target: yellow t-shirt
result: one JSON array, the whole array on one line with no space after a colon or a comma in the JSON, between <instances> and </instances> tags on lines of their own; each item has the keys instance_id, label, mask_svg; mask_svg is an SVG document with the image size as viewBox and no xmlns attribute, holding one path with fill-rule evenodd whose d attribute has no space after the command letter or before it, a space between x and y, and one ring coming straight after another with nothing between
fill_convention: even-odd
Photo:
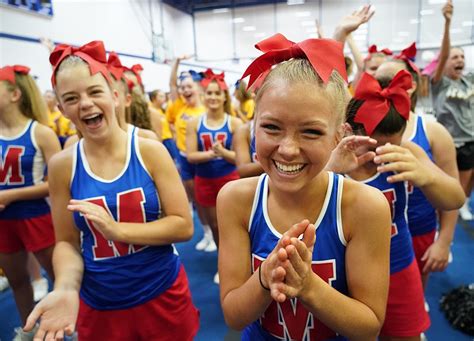
<instances>
[{"instance_id":1,"label":"yellow t-shirt","mask_svg":"<svg viewBox=\"0 0 474 341\"><path fill-rule=\"evenodd\" d=\"M165 113L162 109L158 109L159 112L161 116L161 122L162 128L161 137L163 141L168 139L172 139L173 138L169 123L166 117Z\"/></svg>"},{"instance_id":2,"label":"yellow t-shirt","mask_svg":"<svg viewBox=\"0 0 474 341\"><path fill-rule=\"evenodd\" d=\"M55 111L53 112L49 112L49 125L57 135L62 137L69 136L76 134L76 130L74 125L70 120L63 116L61 112L59 111Z\"/></svg>"},{"instance_id":3,"label":"yellow t-shirt","mask_svg":"<svg viewBox=\"0 0 474 341\"><path fill-rule=\"evenodd\" d=\"M241 104L241 109L244 113L246 115L247 119L251 120L252 119L254 115L255 103L253 99L249 99L247 100Z\"/></svg>"},{"instance_id":4,"label":"yellow t-shirt","mask_svg":"<svg viewBox=\"0 0 474 341\"><path fill-rule=\"evenodd\" d=\"M185 152L186 150L186 126L189 121L194 118L204 113L206 110L204 106L192 107L183 102L183 105L179 104L175 106L176 101L172 105L167 108L166 112L166 116L170 124L174 124L176 133L176 143L177 147L180 151ZM176 100L180 101L180 99Z\"/></svg>"}]
</instances>

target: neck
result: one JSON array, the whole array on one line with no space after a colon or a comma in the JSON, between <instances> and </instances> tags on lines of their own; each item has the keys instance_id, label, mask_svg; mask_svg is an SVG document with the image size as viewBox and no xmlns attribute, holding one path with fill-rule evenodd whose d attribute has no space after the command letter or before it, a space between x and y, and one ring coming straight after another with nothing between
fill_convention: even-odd
<instances>
[{"instance_id":1,"label":"neck","mask_svg":"<svg viewBox=\"0 0 474 341\"><path fill-rule=\"evenodd\" d=\"M207 116L212 119L218 119L222 118L225 114L224 110L223 108L213 109L209 109L208 107L207 112Z\"/></svg>"},{"instance_id":2,"label":"neck","mask_svg":"<svg viewBox=\"0 0 474 341\"><path fill-rule=\"evenodd\" d=\"M195 107L199 106L201 105L200 100L198 95L193 95L195 96L190 97L188 102L188 106Z\"/></svg>"},{"instance_id":3,"label":"neck","mask_svg":"<svg viewBox=\"0 0 474 341\"><path fill-rule=\"evenodd\" d=\"M116 113L118 124L120 127L122 129L126 131L127 129L127 123L125 117L125 111L119 110L117 110Z\"/></svg>"},{"instance_id":4,"label":"neck","mask_svg":"<svg viewBox=\"0 0 474 341\"><path fill-rule=\"evenodd\" d=\"M16 105L11 105L5 109L1 114L0 112L0 126L7 128L7 129L17 127L21 125L22 127L27 120L30 119L23 115L23 114Z\"/></svg>"},{"instance_id":5,"label":"neck","mask_svg":"<svg viewBox=\"0 0 474 341\"><path fill-rule=\"evenodd\" d=\"M410 111L409 118L407 121L406 129L405 130L403 136L403 140L407 140L412 136L416 118L415 113L412 111Z\"/></svg>"},{"instance_id":6,"label":"neck","mask_svg":"<svg viewBox=\"0 0 474 341\"><path fill-rule=\"evenodd\" d=\"M84 137L84 147L88 154L103 155L114 155L121 149L116 147L119 146L128 139L128 134L117 123L112 129L109 134L101 138L92 138Z\"/></svg>"}]
</instances>

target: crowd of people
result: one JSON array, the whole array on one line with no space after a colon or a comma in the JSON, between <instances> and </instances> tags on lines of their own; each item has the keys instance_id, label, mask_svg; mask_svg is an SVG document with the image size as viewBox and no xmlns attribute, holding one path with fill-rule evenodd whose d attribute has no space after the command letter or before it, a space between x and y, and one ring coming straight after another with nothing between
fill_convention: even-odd
<instances>
[{"instance_id":1,"label":"crowd of people","mask_svg":"<svg viewBox=\"0 0 474 341\"><path fill-rule=\"evenodd\" d=\"M141 65L124 66L115 52L107 54L103 41L93 41L80 47L65 45L51 46L52 88L42 96L27 66L11 65L0 68L0 266L13 292L23 327L16 330L15 340L61 340L69 336L81 340L193 340L199 329L199 310L194 306L186 272L173 244L190 240L194 233L193 214L197 214L204 237L194 247L201 252L218 251L218 267L213 281L220 286L220 301L227 326L242 331L242 340L420 340L431 323L423 295L431 272L447 269L459 208L463 220L473 220L468 204L474 181L474 86L462 75L465 65L463 49L450 45L450 26L454 8L451 0L443 6L444 30L439 56L429 76L436 119L418 111L416 106L423 73L415 62L415 43L398 54L372 45L364 59L350 35L375 14L368 5L340 20L332 38L309 39L295 43L278 33L256 44L261 53L232 87L227 84L224 73L179 71L184 55L172 63L169 91L144 89ZM41 266L55 286L51 292L34 296L32 280L45 281L37 271ZM342 52L347 41L358 70L348 83L349 58Z\"/></svg>"}]
</instances>

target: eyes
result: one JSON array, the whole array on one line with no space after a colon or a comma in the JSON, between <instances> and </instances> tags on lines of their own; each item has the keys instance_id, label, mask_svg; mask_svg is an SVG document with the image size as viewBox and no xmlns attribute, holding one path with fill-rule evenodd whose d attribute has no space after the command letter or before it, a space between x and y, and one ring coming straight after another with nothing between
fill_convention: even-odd
<instances>
[{"instance_id":1,"label":"eyes","mask_svg":"<svg viewBox=\"0 0 474 341\"><path fill-rule=\"evenodd\" d=\"M325 135L325 133L322 129L310 128L302 128L299 130L299 134L310 139L319 137ZM276 124L270 123L260 123L260 129L261 127L265 133L272 135L276 135L280 134L283 130L283 128Z\"/></svg>"},{"instance_id":2,"label":"eyes","mask_svg":"<svg viewBox=\"0 0 474 341\"><path fill-rule=\"evenodd\" d=\"M79 101L80 96L75 93L71 93L73 94L68 94L62 97L65 104L74 104ZM94 87L96 88L89 89L87 92L88 96L92 97L96 97L100 96L105 93L103 89L99 87Z\"/></svg>"}]
</instances>

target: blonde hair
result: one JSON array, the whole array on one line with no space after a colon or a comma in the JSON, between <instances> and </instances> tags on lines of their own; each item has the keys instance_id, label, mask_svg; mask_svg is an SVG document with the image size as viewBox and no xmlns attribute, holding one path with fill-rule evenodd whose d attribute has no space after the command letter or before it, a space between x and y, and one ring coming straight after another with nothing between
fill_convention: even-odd
<instances>
[{"instance_id":1,"label":"blonde hair","mask_svg":"<svg viewBox=\"0 0 474 341\"><path fill-rule=\"evenodd\" d=\"M152 129L149 106L140 90L136 85L131 92L132 101L130 107L126 108L126 121L132 124L137 127L145 129Z\"/></svg>"},{"instance_id":2,"label":"blonde hair","mask_svg":"<svg viewBox=\"0 0 474 341\"><path fill-rule=\"evenodd\" d=\"M346 107L350 99L350 95L346 83L339 73L334 70L328 81L325 85L307 59L291 59L291 60L278 64L266 77L261 87L258 89L255 100L256 104L256 112L258 115L258 103L268 88L274 86L276 82L283 80L290 84L299 83L305 83L311 85L316 86L325 92L329 100L333 105L337 118L337 125L342 124L345 118Z\"/></svg>"},{"instance_id":3,"label":"blonde hair","mask_svg":"<svg viewBox=\"0 0 474 341\"><path fill-rule=\"evenodd\" d=\"M21 92L21 97L18 106L23 115L45 125L48 125L48 110L47 105L35 81L30 75L15 73L15 84L7 83L7 88L10 92L18 88Z\"/></svg>"}]
</instances>

